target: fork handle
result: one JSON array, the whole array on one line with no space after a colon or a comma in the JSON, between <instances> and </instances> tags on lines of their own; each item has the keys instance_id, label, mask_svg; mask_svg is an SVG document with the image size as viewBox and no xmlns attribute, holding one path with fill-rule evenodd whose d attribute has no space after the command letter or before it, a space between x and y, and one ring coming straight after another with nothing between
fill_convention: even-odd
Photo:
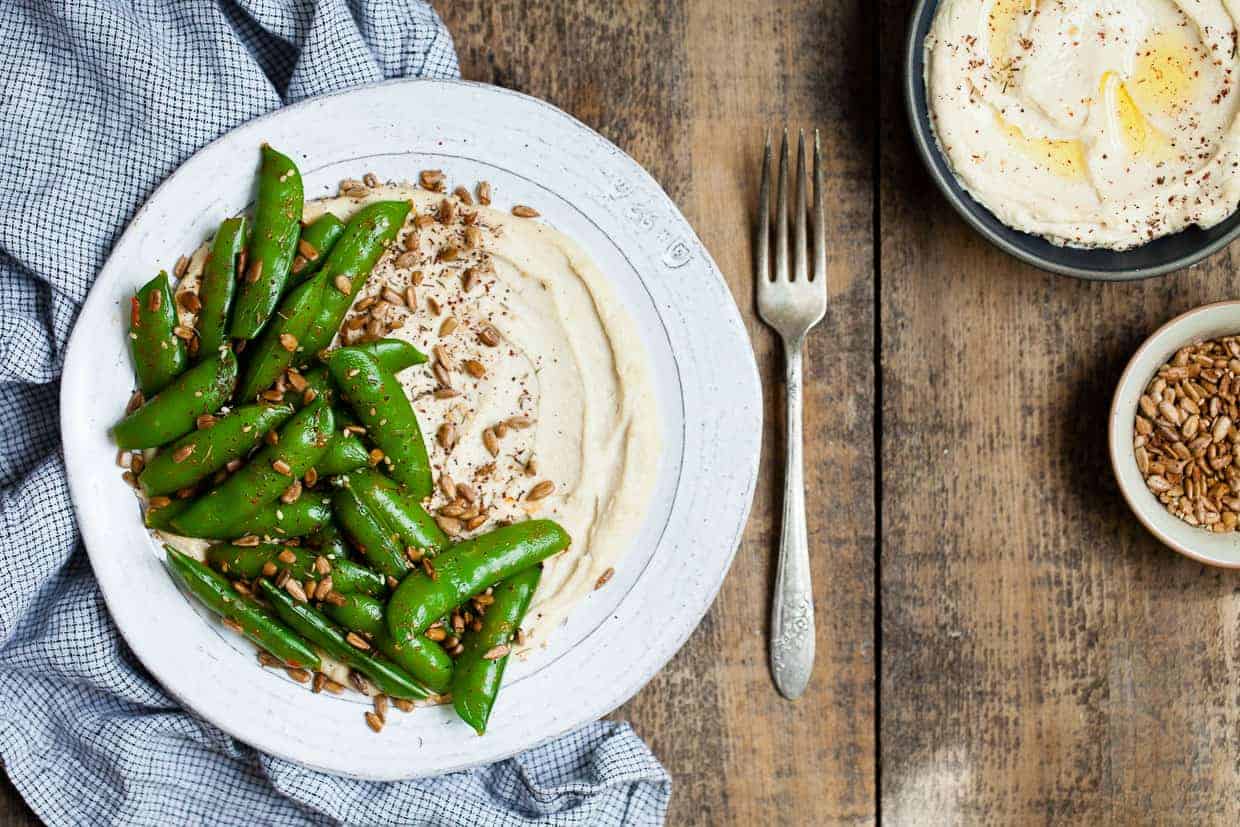
<instances>
[{"instance_id":1,"label":"fork handle","mask_svg":"<svg viewBox=\"0 0 1240 827\"><path fill-rule=\"evenodd\" d=\"M784 697L794 700L803 693L809 681L815 653L815 629L806 522L803 470L802 403L802 337L785 343L786 373L786 461L782 527L771 622L770 664L777 688Z\"/></svg>"}]
</instances>

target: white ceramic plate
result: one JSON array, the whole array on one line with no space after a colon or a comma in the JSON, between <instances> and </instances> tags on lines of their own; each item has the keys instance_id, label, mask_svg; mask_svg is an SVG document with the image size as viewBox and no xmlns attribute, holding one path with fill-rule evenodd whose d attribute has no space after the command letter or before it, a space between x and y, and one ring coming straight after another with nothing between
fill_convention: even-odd
<instances>
[{"instance_id":1,"label":"white ceramic plate","mask_svg":"<svg viewBox=\"0 0 1240 827\"><path fill-rule=\"evenodd\" d=\"M67 354L61 397L62 431L71 492L90 558L112 616L134 653L169 692L205 719L263 751L332 772L373 779L396 779L441 773L498 760L600 717L632 697L679 649L713 601L734 555L751 503L759 451L761 396L751 346L732 296L709 255L681 214L652 178L622 151L571 117L546 103L496 87L458 82L397 81L303 102L244 125L198 152L157 189L118 242L80 314ZM364 701L313 694L281 673L258 667L251 645L224 629L178 591L163 567L161 550L143 527L136 498L121 479L108 429L120 416L134 383L125 334L126 309L134 288L212 235L219 222L251 202L259 145L266 140L298 160L310 199L332 193L339 180L373 170L381 179L414 180L421 169L442 168L453 182L492 181L496 206L535 204L547 221L576 239L614 281L651 354L662 427L663 455L653 505L610 584L587 597L541 653L511 665L487 735L479 739L445 707L393 715L380 735L364 727Z\"/></svg>"}]
</instances>

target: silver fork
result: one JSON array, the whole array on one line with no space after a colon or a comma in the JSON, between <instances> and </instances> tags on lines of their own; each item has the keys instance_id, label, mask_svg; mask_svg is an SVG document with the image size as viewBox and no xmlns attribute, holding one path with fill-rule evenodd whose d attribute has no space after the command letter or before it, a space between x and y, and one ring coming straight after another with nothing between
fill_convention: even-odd
<instances>
[{"instance_id":1,"label":"silver fork","mask_svg":"<svg viewBox=\"0 0 1240 827\"><path fill-rule=\"evenodd\" d=\"M814 615L806 524L803 470L802 401L802 348L806 333L824 317L827 302L824 203L820 137L816 130L814 136L813 271L808 266L805 135L800 132L795 188L792 205L794 219L792 265L789 273L788 190L789 143L786 128L781 143L775 211L776 227L774 269L769 266L771 141L768 133L765 147L760 195L760 225L756 255L757 306L760 317L782 337L785 351L786 371L786 465L781 538L771 622L770 663L777 688L785 698L794 699L803 694L811 675L815 648Z\"/></svg>"}]
</instances>

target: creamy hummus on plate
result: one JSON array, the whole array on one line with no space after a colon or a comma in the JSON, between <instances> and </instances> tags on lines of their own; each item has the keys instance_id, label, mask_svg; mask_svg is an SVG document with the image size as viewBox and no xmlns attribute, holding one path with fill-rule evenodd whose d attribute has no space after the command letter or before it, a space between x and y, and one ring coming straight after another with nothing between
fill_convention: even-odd
<instances>
[{"instance_id":1,"label":"creamy hummus on plate","mask_svg":"<svg viewBox=\"0 0 1240 827\"><path fill-rule=\"evenodd\" d=\"M581 598L607 582L642 524L659 470L660 432L649 361L639 333L605 275L573 240L538 220L519 217L409 185L385 185L306 203L302 220L309 223L327 211L346 221L365 204L379 200L409 200L414 207L394 245L385 253L358 294L337 340L348 343L375 336L404 338L431 358L399 374L422 428L437 488L424 505L457 540L486 532L501 524L536 516L557 520L573 538L569 549L545 562L542 579L522 629L524 650L543 644ZM206 259L206 245L192 257L179 290L192 289ZM201 559L206 542L172 537L177 546ZM452 505L471 507L461 493L472 495L475 518L456 516ZM546 496L530 495L541 484Z\"/></svg>"},{"instance_id":2,"label":"creamy hummus on plate","mask_svg":"<svg viewBox=\"0 0 1240 827\"><path fill-rule=\"evenodd\" d=\"M1127 249L1193 225L1208 227L1223 221L1240 204L1240 127L1237 123L1237 40L1238 0L942 0L924 47L930 119L940 146L961 184L1004 223L1062 245Z\"/></svg>"}]
</instances>

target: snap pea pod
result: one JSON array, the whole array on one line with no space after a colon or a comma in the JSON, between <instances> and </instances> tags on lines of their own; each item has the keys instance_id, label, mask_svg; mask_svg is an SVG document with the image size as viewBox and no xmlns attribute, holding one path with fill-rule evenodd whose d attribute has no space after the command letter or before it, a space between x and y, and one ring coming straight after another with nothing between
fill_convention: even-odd
<instances>
[{"instance_id":1,"label":"snap pea pod","mask_svg":"<svg viewBox=\"0 0 1240 827\"><path fill-rule=\"evenodd\" d=\"M393 373L397 373L409 367L427 362L427 356L406 342L394 339L382 339L352 347L374 356L384 370ZM302 375L307 384L307 390L313 390L312 399L322 396L333 401L337 392L325 367L320 365L305 371ZM304 391L294 400L295 404L300 404L305 392Z\"/></svg>"},{"instance_id":2,"label":"snap pea pod","mask_svg":"<svg viewBox=\"0 0 1240 827\"><path fill-rule=\"evenodd\" d=\"M333 511L345 534L372 567L384 575L401 579L412 566L397 533L366 506L355 491L347 484L337 490L332 499Z\"/></svg>"},{"instance_id":3,"label":"snap pea pod","mask_svg":"<svg viewBox=\"0 0 1240 827\"><path fill-rule=\"evenodd\" d=\"M197 483L224 467L233 460L242 458L271 430L278 427L294 414L292 405L244 405L206 427L195 430L161 451L148 462L138 479L149 496L169 494Z\"/></svg>"},{"instance_id":4,"label":"snap pea pod","mask_svg":"<svg viewBox=\"0 0 1240 827\"><path fill-rule=\"evenodd\" d=\"M331 351L326 358L329 374L367 430L369 439L383 451L389 474L404 486L410 496L419 500L431 494L432 484L428 455L421 431L411 405L395 375L384 370L373 356L355 348L345 347Z\"/></svg>"},{"instance_id":5,"label":"snap pea pod","mask_svg":"<svg viewBox=\"0 0 1240 827\"><path fill-rule=\"evenodd\" d=\"M373 203L362 208L348 223L344 233L331 252L316 279L324 283L324 297L321 311L311 326L304 343L306 353L316 353L329 345L334 338L359 289L368 277L387 245L395 239L410 209L410 203L406 201L384 201ZM342 276L348 281L348 293L343 291L336 285L337 278Z\"/></svg>"},{"instance_id":6,"label":"snap pea pod","mask_svg":"<svg viewBox=\"0 0 1240 827\"><path fill-rule=\"evenodd\" d=\"M276 588L269 580L258 580L260 591L272 605L277 615L296 632L324 651L327 655L363 673L381 693L397 698L410 699L423 699L433 693L399 668L347 643L346 636L326 616L306 603L295 602L285 591Z\"/></svg>"},{"instance_id":7,"label":"snap pea pod","mask_svg":"<svg viewBox=\"0 0 1240 827\"><path fill-rule=\"evenodd\" d=\"M296 250L304 199L302 179L293 161L264 143L258 181L258 190L254 213L254 225L248 248L248 264L237 298L230 329L233 338L254 339L267 322L278 302L286 284Z\"/></svg>"},{"instance_id":8,"label":"snap pea pod","mask_svg":"<svg viewBox=\"0 0 1240 827\"><path fill-rule=\"evenodd\" d=\"M493 601L481 619L482 626L479 631L467 633L462 642L464 647L454 663L451 683L453 706L460 718L475 729L479 735L483 735L500 687L509 654L510 643L528 608L541 576L540 563L518 573L498 584L492 592Z\"/></svg>"},{"instance_id":9,"label":"snap pea pod","mask_svg":"<svg viewBox=\"0 0 1240 827\"><path fill-rule=\"evenodd\" d=\"M414 677L441 694L447 691L453 676L453 661L440 645L421 636L398 645L391 640L384 619L384 605L379 601L366 595L348 594L342 603L324 605L324 612L344 628L369 636L373 645L387 657Z\"/></svg>"},{"instance_id":10,"label":"snap pea pod","mask_svg":"<svg viewBox=\"0 0 1240 827\"><path fill-rule=\"evenodd\" d=\"M283 300L258 339L246 352L246 368L238 396L243 401L252 401L292 365L301 361L300 343L321 302L322 284L316 280L296 286Z\"/></svg>"},{"instance_id":11,"label":"snap pea pod","mask_svg":"<svg viewBox=\"0 0 1240 827\"><path fill-rule=\"evenodd\" d=\"M487 588L518 573L567 548L571 538L558 524L549 520L530 520L500 528L457 544L439 554L434 561L436 576L432 578L416 572L404 578L389 601L386 614L389 631L397 642L402 642L421 634L438 618Z\"/></svg>"},{"instance_id":12,"label":"snap pea pod","mask_svg":"<svg viewBox=\"0 0 1240 827\"><path fill-rule=\"evenodd\" d=\"M172 499L165 504L154 506L149 503L144 514L144 523L149 528L167 531L173 531L171 523L172 519L182 512L191 504L192 500L188 499ZM158 499L168 499L166 496Z\"/></svg>"},{"instance_id":13,"label":"snap pea pod","mask_svg":"<svg viewBox=\"0 0 1240 827\"><path fill-rule=\"evenodd\" d=\"M336 398L336 390L324 366L320 365L304 371L301 375L306 384L305 389L292 397L293 404L300 406L321 399L330 405Z\"/></svg>"},{"instance_id":14,"label":"snap pea pod","mask_svg":"<svg viewBox=\"0 0 1240 827\"><path fill-rule=\"evenodd\" d=\"M308 279L322 268L331 250L344 232L345 226L341 220L331 213L325 213L316 220L302 228L297 247L297 253L292 262L291 269L293 283L298 284Z\"/></svg>"},{"instance_id":15,"label":"snap pea pod","mask_svg":"<svg viewBox=\"0 0 1240 827\"><path fill-rule=\"evenodd\" d=\"M391 373L396 373L414 365L425 363L427 359L426 355L407 342L397 339L386 338L354 346L351 346L374 357L383 369Z\"/></svg>"},{"instance_id":16,"label":"snap pea pod","mask_svg":"<svg viewBox=\"0 0 1240 827\"><path fill-rule=\"evenodd\" d=\"M285 538L302 537L313 533L328 523L332 517L330 498L307 492L289 505L278 501L263 504L254 514L231 523L217 532L199 535L205 539L232 539L248 535L255 535L260 537Z\"/></svg>"},{"instance_id":17,"label":"snap pea pod","mask_svg":"<svg viewBox=\"0 0 1240 827\"><path fill-rule=\"evenodd\" d=\"M199 349L196 357L200 360L216 352L227 340L227 329L236 286L238 258L247 244L250 225L245 215L224 220L218 229L202 272L198 294L202 306L198 316Z\"/></svg>"},{"instance_id":18,"label":"snap pea pod","mask_svg":"<svg viewBox=\"0 0 1240 827\"><path fill-rule=\"evenodd\" d=\"M125 449L159 447L175 440L194 430L197 418L202 414L213 413L225 404L235 387L237 376L237 362L231 350L224 349L181 374L159 394L131 413L113 428L112 433L119 447Z\"/></svg>"},{"instance_id":19,"label":"snap pea pod","mask_svg":"<svg viewBox=\"0 0 1240 827\"><path fill-rule=\"evenodd\" d=\"M224 574L233 578L253 579L262 576L264 566L270 562L278 569L287 568L292 576L300 580L322 576L315 570L315 562L322 552L308 549L272 544L244 547L223 543L212 545L206 552L207 562ZM328 559L331 567L328 574L332 579L332 590L345 595L357 592L373 596L387 594L386 584L382 576L347 559ZM294 561L289 563L279 559L280 554L292 554Z\"/></svg>"},{"instance_id":20,"label":"snap pea pod","mask_svg":"<svg viewBox=\"0 0 1240 827\"><path fill-rule=\"evenodd\" d=\"M347 559L349 554L349 547L335 522L331 521L306 539L307 546L330 559ZM376 574L380 581L384 581L382 577ZM384 590L386 593L386 583L384 582Z\"/></svg>"},{"instance_id":21,"label":"snap pea pod","mask_svg":"<svg viewBox=\"0 0 1240 827\"><path fill-rule=\"evenodd\" d=\"M301 478L326 449L334 424L331 409L321 403L314 403L293 416L278 433L278 442L274 445L267 445L257 452L245 466L200 498L172 520L173 529L184 535L194 537L217 537L231 531L261 510L265 506L275 502L294 480Z\"/></svg>"},{"instance_id":22,"label":"snap pea pod","mask_svg":"<svg viewBox=\"0 0 1240 827\"><path fill-rule=\"evenodd\" d=\"M327 451L317 464L316 469L321 476L332 476L345 474L366 466L369 461L369 453L358 437L354 434L337 431L334 435Z\"/></svg>"},{"instance_id":23,"label":"snap pea pod","mask_svg":"<svg viewBox=\"0 0 1240 827\"><path fill-rule=\"evenodd\" d=\"M188 360L186 344L172 332L177 324L177 314L167 273L161 271L156 277L140 288L131 300L130 327L130 343L138 385L145 396L152 396L168 386L171 381L185 369Z\"/></svg>"},{"instance_id":24,"label":"snap pea pod","mask_svg":"<svg viewBox=\"0 0 1240 827\"><path fill-rule=\"evenodd\" d=\"M297 634L273 617L251 598L240 594L233 589L229 581L195 559L179 552L170 546L165 546L169 567L175 578L192 594L214 612L237 623L245 636L272 655L292 666L314 670L321 667L320 657Z\"/></svg>"},{"instance_id":25,"label":"snap pea pod","mask_svg":"<svg viewBox=\"0 0 1240 827\"><path fill-rule=\"evenodd\" d=\"M357 495L363 505L383 523L396 531L403 546L416 548L432 554L449 544L448 537L429 514L414 499L403 494L396 483L375 470L363 469L349 474L349 486Z\"/></svg>"}]
</instances>

